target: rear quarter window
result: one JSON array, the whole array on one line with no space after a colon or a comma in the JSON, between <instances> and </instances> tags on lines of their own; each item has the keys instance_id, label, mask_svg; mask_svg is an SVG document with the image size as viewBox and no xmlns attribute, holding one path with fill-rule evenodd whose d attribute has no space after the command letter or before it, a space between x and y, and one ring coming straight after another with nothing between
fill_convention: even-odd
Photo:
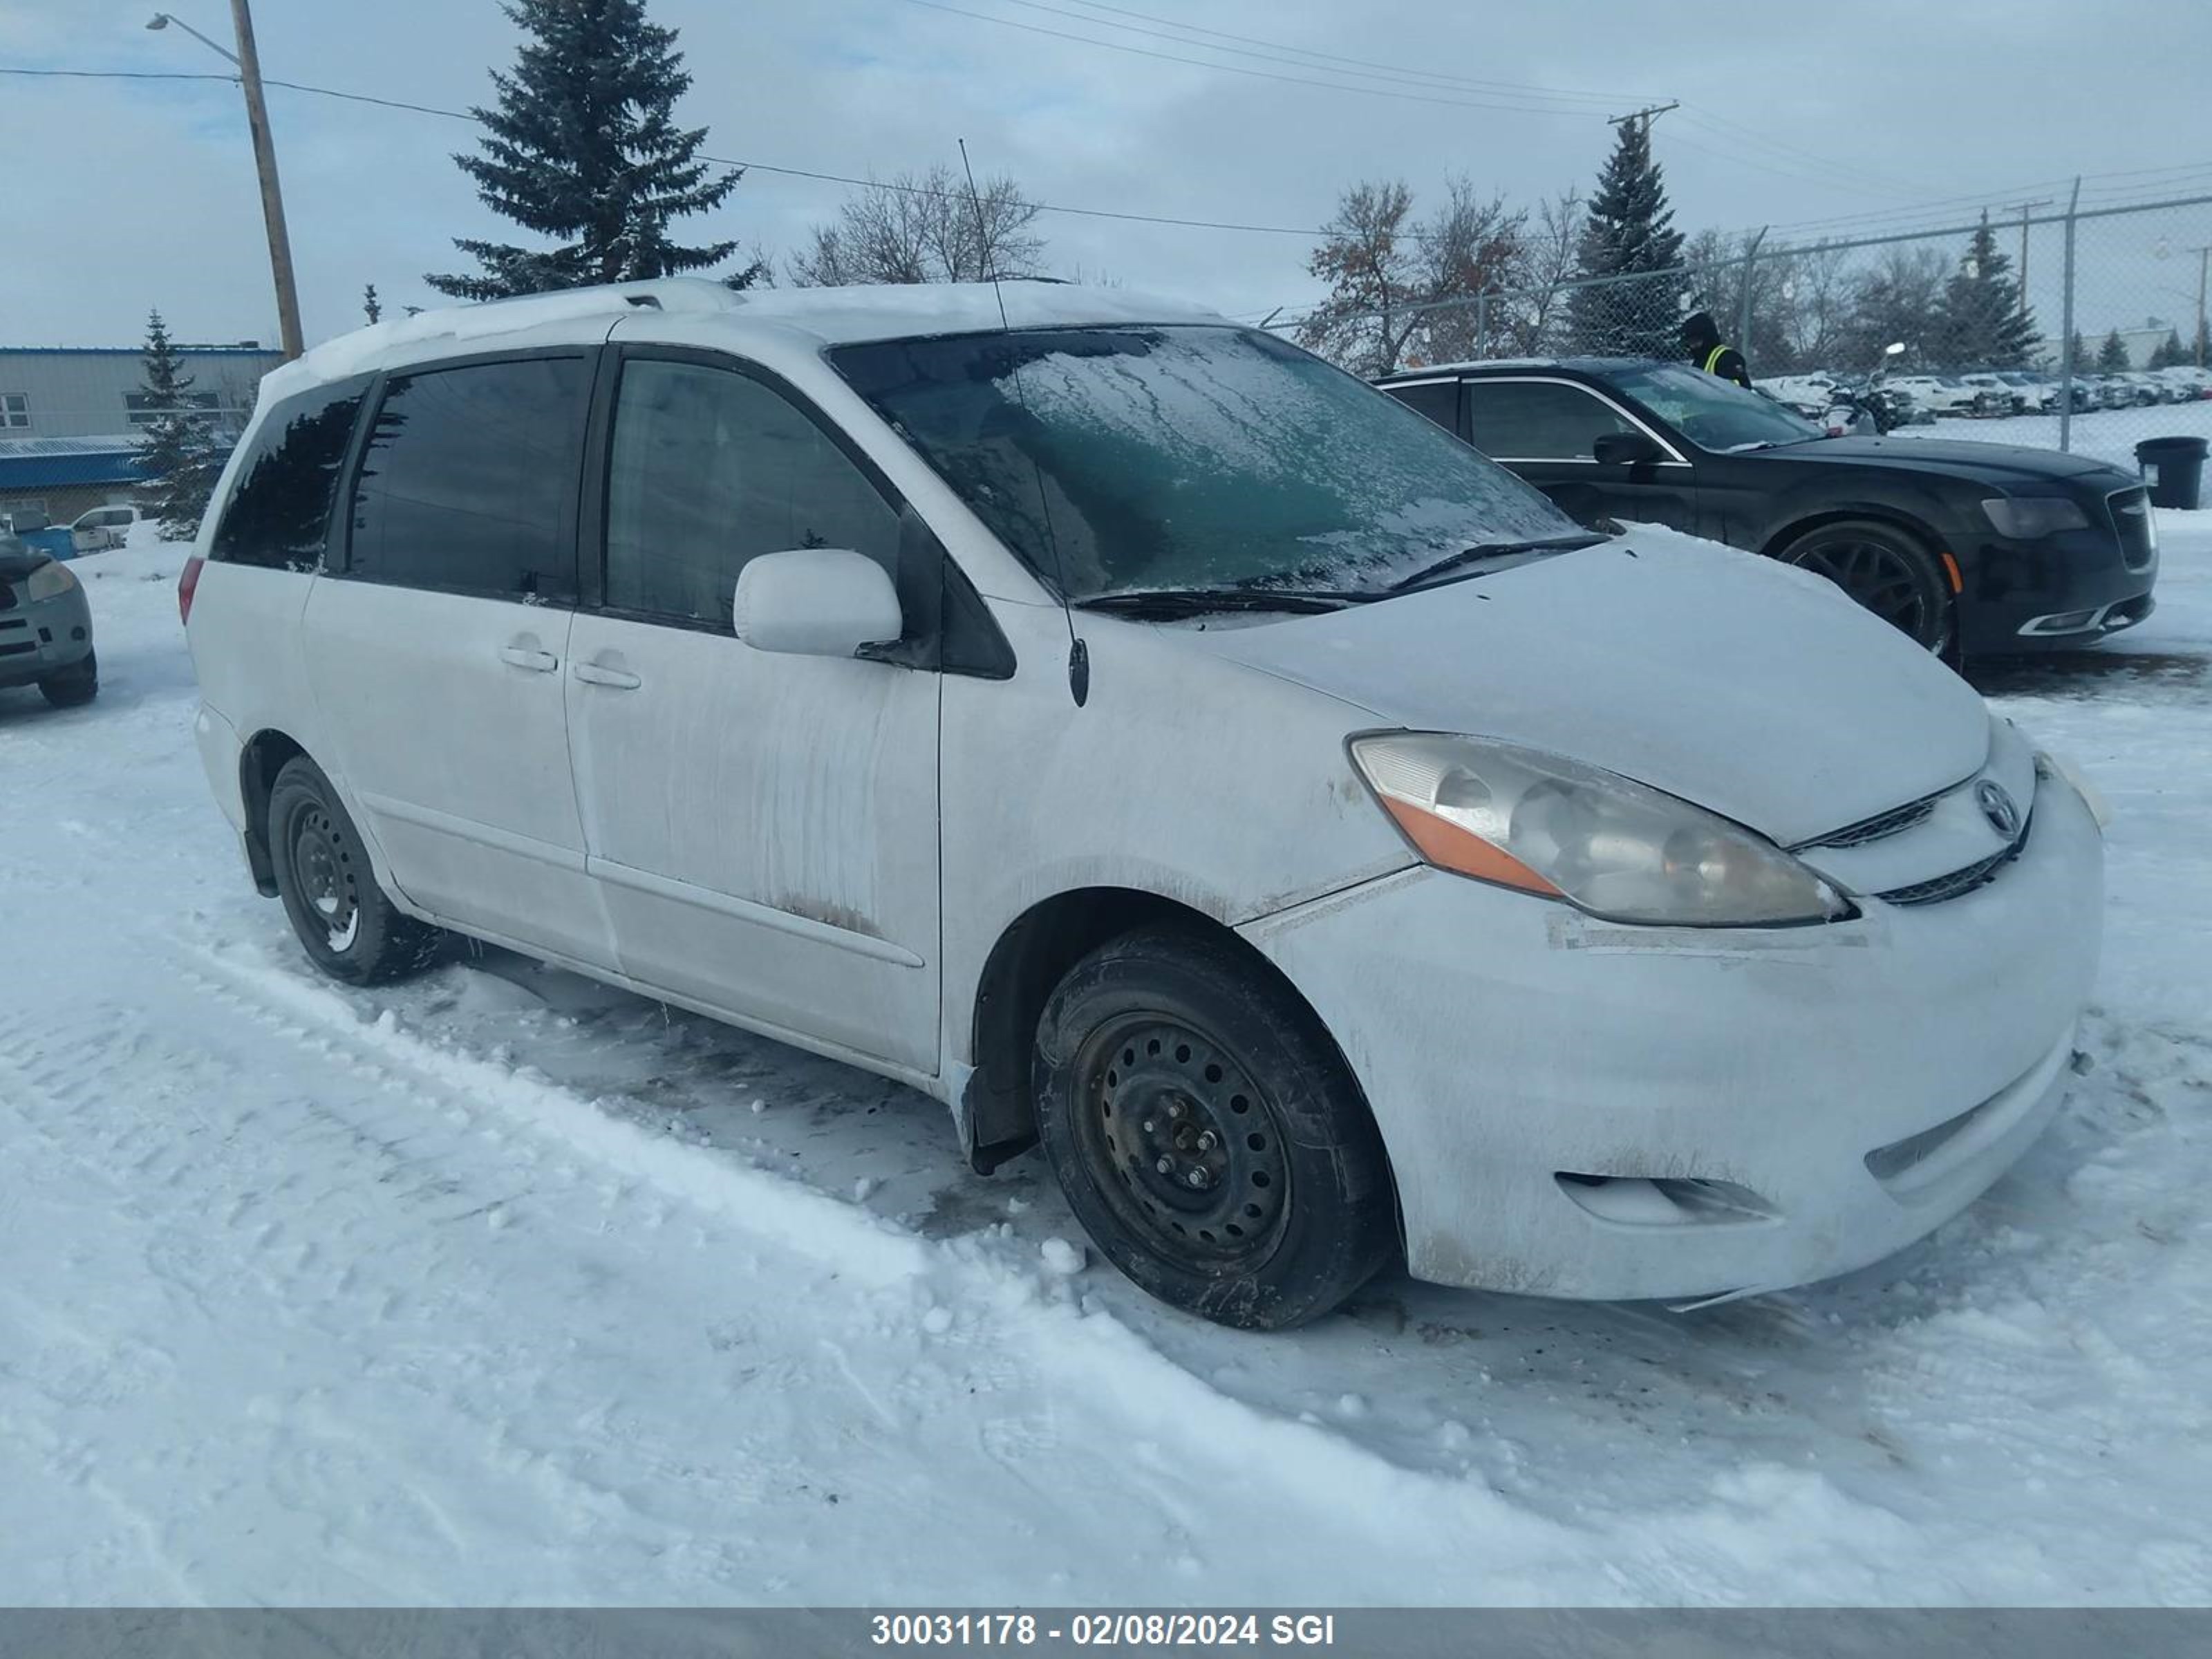
<instances>
[{"instance_id":1,"label":"rear quarter window","mask_svg":"<svg viewBox=\"0 0 2212 1659\"><path fill-rule=\"evenodd\" d=\"M577 593L574 519L592 363L581 356L532 357L436 368L389 376L366 441L351 499L350 574L381 582L529 601L574 604Z\"/></svg>"},{"instance_id":2,"label":"rear quarter window","mask_svg":"<svg viewBox=\"0 0 2212 1659\"><path fill-rule=\"evenodd\" d=\"M364 379L316 388L276 405L258 428L240 465L235 486L220 520L210 550L215 561L306 572L320 568L338 482L367 387ZM107 520L114 524L128 524L127 510Z\"/></svg>"}]
</instances>

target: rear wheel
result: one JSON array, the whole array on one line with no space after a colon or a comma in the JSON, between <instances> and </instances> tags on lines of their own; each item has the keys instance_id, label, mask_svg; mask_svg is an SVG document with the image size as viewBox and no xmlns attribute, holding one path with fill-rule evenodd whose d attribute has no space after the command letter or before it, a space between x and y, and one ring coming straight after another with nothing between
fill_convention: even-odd
<instances>
[{"instance_id":1,"label":"rear wheel","mask_svg":"<svg viewBox=\"0 0 2212 1659\"><path fill-rule=\"evenodd\" d=\"M1049 1001L1040 1024L1034 1074L1040 1141L1072 1207L1103 1255L1140 1286L1170 1304L1226 1325L1267 1329L1292 1327L1332 1311L1374 1274L1395 1246L1395 1205L1382 1139L1345 1062L1309 1010L1231 945L1186 928L1146 928L1103 945L1070 970Z\"/></svg>"},{"instance_id":2,"label":"rear wheel","mask_svg":"<svg viewBox=\"0 0 2212 1659\"><path fill-rule=\"evenodd\" d=\"M1858 603L1932 652L1943 653L1950 645L1954 625L1951 592L1941 568L1925 549L1908 534L1875 521L1846 520L1819 526L1790 543L1778 556L1784 561L1833 581Z\"/></svg>"},{"instance_id":3,"label":"rear wheel","mask_svg":"<svg viewBox=\"0 0 2212 1659\"><path fill-rule=\"evenodd\" d=\"M281 898L307 954L325 974L349 983L370 984L397 979L433 963L441 953L447 934L401 912L378 886L364 844L325 775L302 756L283 765L270 792L268 820L269 843Z\"/></svg>"},{"instance_id":4,"label":"rear wheel","mask_svg":"<svg viewBox=\"0 0 2212 1659\"><path fill-rule=\"evenodd\" d=\"M96 653L88 651L81 662L38 683L41 693L51 705L59 708L78 707L89 702L98 695L99 674Z\"/></svg>"}]
</instances>

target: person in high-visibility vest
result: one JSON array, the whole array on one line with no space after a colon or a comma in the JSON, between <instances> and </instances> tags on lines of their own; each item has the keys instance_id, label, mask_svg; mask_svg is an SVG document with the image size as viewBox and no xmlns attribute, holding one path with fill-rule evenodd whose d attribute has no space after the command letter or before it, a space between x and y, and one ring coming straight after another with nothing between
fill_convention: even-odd
<instances>
[{"instance_id":1,"label":"person in high-visibility vest","mask_svg":"<svg viewBox=\"0 0 2212 1659\"><path fill-rule=\"evenodd\" d=\"M1681 339L1690 362L1705 372L1731 381L1748 390L1753 385L1746 358L1740 350L1723 343L1711 314L1701 310L1686 318L1681 326Z\"/></svg>"}]
</instances>

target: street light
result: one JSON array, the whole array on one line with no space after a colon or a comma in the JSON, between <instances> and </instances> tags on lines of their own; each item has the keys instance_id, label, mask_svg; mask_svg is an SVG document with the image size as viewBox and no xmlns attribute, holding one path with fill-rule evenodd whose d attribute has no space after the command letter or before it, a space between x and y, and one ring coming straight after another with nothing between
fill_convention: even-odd
<instances>
[{"instance_id":1,"label":"street light","mask_svg":"<svg viewBox=\"0 0 2212 1659\"><path fill-rule=\"evenodd\" d=\"M145 26L149 31L161 31L173 24L213 50L235 65L240 64L239 58L228 50L181 20L164 12L156 12Z\"/></svg>"},{"instance_id":2,"label":"street light","mask_svg":"<svg viewBox=\"0 0 2212 1659\"><path fill-rule=\"evenodd\" d=\"M261 194L277 306L280 337L284 357L289 360L302 355L303 341L289 241L247 0L231 0L237 52L232 52L172 14L156 11L145 27L160 32L173 23L236 67L245 97Z\"/></svg>"}]
</instances>

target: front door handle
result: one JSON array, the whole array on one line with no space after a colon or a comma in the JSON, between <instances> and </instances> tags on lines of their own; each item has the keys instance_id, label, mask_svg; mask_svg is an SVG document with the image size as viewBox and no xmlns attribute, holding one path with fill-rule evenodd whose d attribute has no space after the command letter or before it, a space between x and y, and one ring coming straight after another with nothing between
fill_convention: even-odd
<instances>
[{"instance_id":1,"label":"front door handle","mask_svg":"<svg viewBox=\"0 0 2212 1659\"><path fill-rule=\"evenodd\" d=\"M501 648L499 653L502 661L513 666L538 672L551 672L557 667L558 659L554 654L539 650L511 645Z\"/></svg>"},{"instance_id":2,"label":"front door handle","mask_svg":"<svg viewBox=\"0 0 2212 1659\"><path fill-rule=\"evenodd\" d=\"M578 680L589 684L620 690L635 690L641 684L640 676L624 670L588 662L579 662L572 665L572 672Z\"/></svg>"}]
</instances>

